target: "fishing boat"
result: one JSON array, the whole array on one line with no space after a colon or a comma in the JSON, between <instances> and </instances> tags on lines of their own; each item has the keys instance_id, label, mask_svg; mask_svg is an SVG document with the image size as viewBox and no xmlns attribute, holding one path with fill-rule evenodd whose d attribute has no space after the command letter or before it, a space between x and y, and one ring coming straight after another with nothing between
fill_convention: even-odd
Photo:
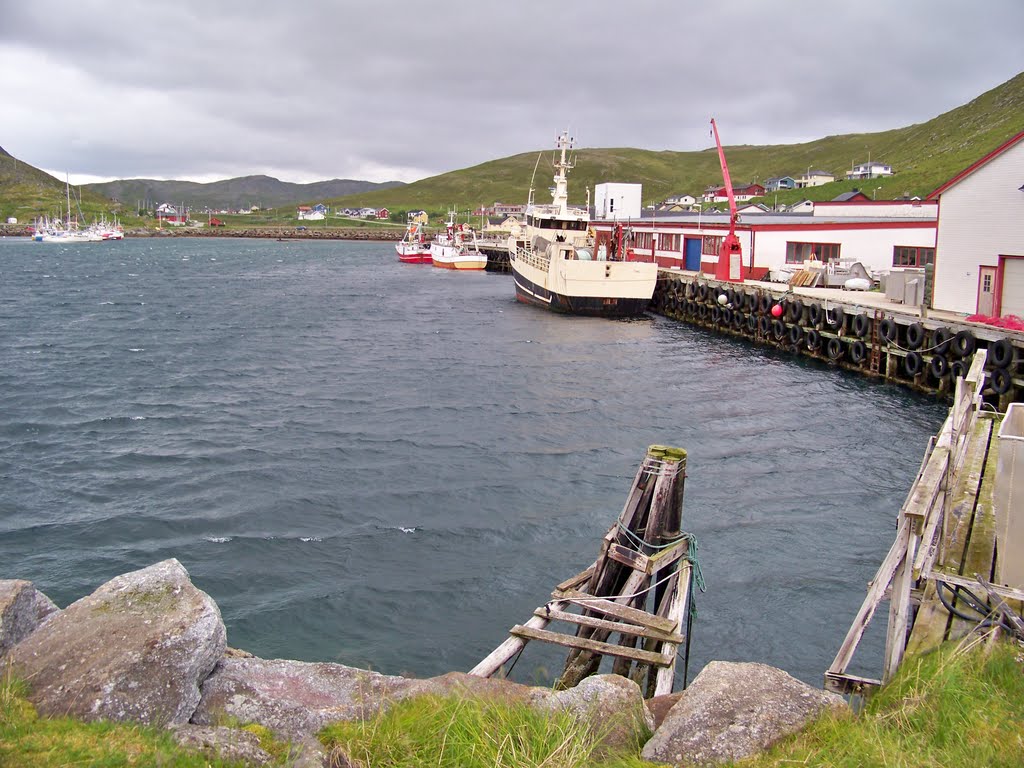
<instances>
[{"instance_id":1,"label":"fishing boat","mask_svg":"<svg viewBox=\"0 0 1024 768\"><path fill-rule=\"evenodd\" d=\"M455 223L455 212L451 211L445 226L445 232L436 234L430 245L430 255L434 266L443 268L461 270L482 270L486 268L488 258L479 249L475 231L465 225Z\"/></svg>"},{"instance_id":2,"label":"fishing boat","mask_svg":"<svg viewBox=\"0 0 1024 768\"><path fill-rule=\"evenodd\" d=\"M400 261L407 263L431 263L430 245L426 241L425 235L422 224L418 222L410 222L402 239L395 245Z\"/></svg>"},{"instance_id":3,"label":"fishing boat","mask_svg":"<svg viewBox=\"0 0 1024 768\"><path fill-rule=\"evenodd\" d=\"M507 244L517 300L565 314L611 317L641 316L650 301L656 285L658 268L654 262L636 261L620 238L598 244L590 227L589 208L569 207L566 174L575 164L566 156L573 144L566 131L556 139L554 184L551 204L535 204L533 187L529 191L524 230L519 236L511 236Z\"/></svg>"}]
</instances>

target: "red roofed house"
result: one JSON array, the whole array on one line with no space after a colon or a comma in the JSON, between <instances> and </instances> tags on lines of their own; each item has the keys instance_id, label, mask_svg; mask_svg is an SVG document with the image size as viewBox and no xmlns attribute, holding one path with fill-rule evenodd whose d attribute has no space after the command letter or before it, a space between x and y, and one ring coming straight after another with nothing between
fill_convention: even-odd
<instances>
[{"instance_id":1,"label":"red roofed house","mask_svg":"<svg viewBox=\"0 0 1024 768\"><path fill-rule=\"evenodd\" d=\"M1024 131L1022 131L933 191L926 199L938 201L933 308L967 314L976 313L991 316L1024 315Z\"/></svg>"}]
</instances>

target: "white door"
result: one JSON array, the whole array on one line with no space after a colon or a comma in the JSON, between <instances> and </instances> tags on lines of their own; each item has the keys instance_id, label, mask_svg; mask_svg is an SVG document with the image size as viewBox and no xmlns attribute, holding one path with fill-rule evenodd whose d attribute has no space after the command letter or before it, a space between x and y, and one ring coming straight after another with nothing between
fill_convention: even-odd
<instances>
[{"instance_id":1,"label":"white door","mask_svg":"<svg viewBox=\"0 0 1024 768\"><path fill-rule=\"evenodd\" d=\"M977 314L990 317L993 313L994 301L994 286L997 267L992 267L980 266L978 294L977 301Z\"/></svg>"},{"instance_id":2,"label":"white door","mask_svg":"<svg viewBox=\"0 0 1024 768\"><path fill-rule=\"evenodd\" d=\"M1003 256L1003 276L1001 290L1001 300L1000 304L1002 316L1013 315L1024 318L1024 256Z\"/></svg>"}]
</instances>

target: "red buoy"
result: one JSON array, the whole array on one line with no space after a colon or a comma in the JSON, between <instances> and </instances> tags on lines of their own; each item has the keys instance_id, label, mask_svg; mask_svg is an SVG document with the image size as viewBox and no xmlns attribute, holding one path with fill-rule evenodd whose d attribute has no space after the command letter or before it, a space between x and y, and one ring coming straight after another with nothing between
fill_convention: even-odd
<instances>
[{"instance_id":1,"label":"red buoy","mask_svg":"<svg viewBox=\"0 0 1024 768\"><path fill-rule=\"evenodd\" d=\"M778 318L782 316L783 312L783 307L779 304L774 304L771 309L771 314L774 318Z\"/></svg>"}]
</instances>

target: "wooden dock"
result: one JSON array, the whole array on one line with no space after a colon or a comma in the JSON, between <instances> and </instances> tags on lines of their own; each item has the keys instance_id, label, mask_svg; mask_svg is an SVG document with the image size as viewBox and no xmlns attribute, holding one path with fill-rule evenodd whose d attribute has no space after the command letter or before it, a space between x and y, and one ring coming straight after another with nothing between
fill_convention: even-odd
<instances>
[{"instance_id":1,"label":"wooden dock","mask_svg":"<svg viewBox=\"0 0 1024 768\"><path fill-rule=\"evenodd\" d=\"M508 630L511 636L468 673L485 678L501 672L504 664L516 661L529 640L560 645L570 649L558 687L571 688L588 676L598 672L604 657L613 659L612 672L636 681L647 698L672 692L679 647L687 649L693 585L701 587L694 539L680 530L686 462L685 450L651 445L637 473L620 516L602 540L596 561L582 572L558 585L547 603L535 610L531 619ZM572 626L575 634L552 631L546 628L555 621ZM611 635L618 635L618 642L609 642Z\"/></svg>"},{"instance_id":2,"label":"wooden dock","mask_svg":"<svg viewBox=\"0 0 1024 768\"><path fill-rule=\"evenodd\" d=\"M957 381L953 405L938 435L929 444L921 469L899 514L896 538L871 584L866 597L825 679L826 688L842 694L862 693L890 679L906 654L929 652L947 640L961 638L980 627L1001 625L1024 639L1024 623L1019 619L1024 603L1024 591L996 583L1000 557L1020 557L1022 553L998 552L993 496L999 448L997 435L1003 415L983 408L985 351L977 352L967 376ZM889 601L888 630L880 680L847 674L859 641L882 600Z\"/></svg>"}]
</instances>

